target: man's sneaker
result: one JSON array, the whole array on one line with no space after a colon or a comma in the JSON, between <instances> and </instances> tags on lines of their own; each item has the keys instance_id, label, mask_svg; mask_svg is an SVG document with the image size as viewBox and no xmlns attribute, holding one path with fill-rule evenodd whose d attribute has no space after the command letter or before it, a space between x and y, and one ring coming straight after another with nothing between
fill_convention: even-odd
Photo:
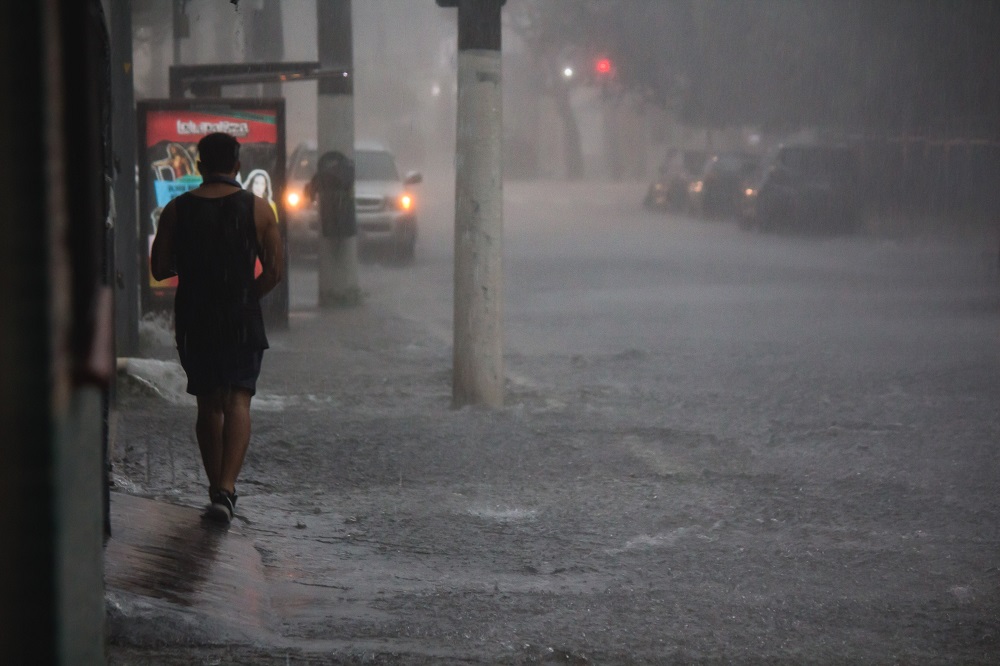
<instances>
[{"instance_id":1,"label":"man's sneaker","mask_svg":"<svg viewBox=\"0 0 1000 666\"><path fill-rule=\"evenodd\" d=\"M205 517L214 521L226 524L230 523L233 517L237 496L233 493L223 490L210 492L211 505L206 510Z\"/></svg>"}]
</instances>

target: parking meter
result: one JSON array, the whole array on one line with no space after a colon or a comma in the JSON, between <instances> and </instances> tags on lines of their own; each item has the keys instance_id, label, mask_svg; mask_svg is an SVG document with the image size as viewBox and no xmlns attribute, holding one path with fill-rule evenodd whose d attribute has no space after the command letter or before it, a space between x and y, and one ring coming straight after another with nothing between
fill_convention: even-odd
<instances>
[{"instance_id":1,"label":"parking meter","mask_svg":"<svg viewBox=\"0 0 1000 666\"><path fill-rule=\"evenodd\" d=\"M310 200L318 199L319 207L320 232L323 237L336 238L346 238L355 235L357 231L354 200L354 163L339 151L330 151L322 155L319 159L316 173L306 188Z\"/></svg>"}]
</instances>

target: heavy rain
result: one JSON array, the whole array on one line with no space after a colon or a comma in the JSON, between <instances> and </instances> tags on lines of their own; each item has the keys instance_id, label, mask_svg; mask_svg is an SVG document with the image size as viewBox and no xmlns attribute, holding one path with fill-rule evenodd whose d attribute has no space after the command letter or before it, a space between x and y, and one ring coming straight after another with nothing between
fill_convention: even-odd
<instances>
[{"instance_id":1,"label":"heavy rain","mask_svg":"<svg viewBox=\"0 0 1000 666\"><path fill-rule=\"evenodd\" d=\"M329 0L107 0L131 10L139 271L133 279L136 344L118 354L109 433L110 537L103 548L108 664L996 663L1000 656L1000 336L1000 4L972 1L798 0L507 0L501 11L500 78L483 68L465 85L463 58L485 58L458 17L474 0ZM269 344L250 407L252 432L231 524L223 530L199 519L210 495L195 429L196 406L174 341L173 283L154 280L144 263L167 201L200 183L193 149L208 127L244 137L237 183L271 204L285 245L285 279L262 303ZM331 146L347 152L352 175L336 208L318 192ZM461 394L463 363L499 371L499 404ZM487 81L501 92L499 109L468 101ZM502 178L477 181L494 147Z\"/></svg>"}]
</instances>

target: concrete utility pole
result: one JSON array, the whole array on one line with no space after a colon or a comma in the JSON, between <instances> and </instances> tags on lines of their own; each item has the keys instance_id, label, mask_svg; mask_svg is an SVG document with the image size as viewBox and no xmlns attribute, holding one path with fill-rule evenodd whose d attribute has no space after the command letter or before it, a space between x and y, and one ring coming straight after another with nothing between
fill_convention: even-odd
<instances>
[{"instance_id":1,"label":"concrete utility pole","mask_svg":"<svg viewBox=\"0 0 1000 666\"><path fill-rule=\"evenodd\" d=\"M502 166L501 8L506 0L437 0L437 5L458 8L458 89L457 96L455 257L454 280L453 402L456 407L472 404L499 407L503 405L505 376L502 349L502 259L503 255Z\"/></svg>"},{"instance_id":2,"label":"concrete utility pole","mask_svg":"<svg viewBox=\"0 0 1000 666\"><path fill-rule=\"evenodd\" d=\"M352 20L351 0L321 0L317 2L318 55L321 69L343 69L346 76L321 78L318 82L317 111L317 156L335 150L353 159L354 127ZM320 306L351 306L360 303L360 290L358 285L357 236L338 236L322 230L317 244L319 289L318 300Z\"/></svg>"}]
</instances>

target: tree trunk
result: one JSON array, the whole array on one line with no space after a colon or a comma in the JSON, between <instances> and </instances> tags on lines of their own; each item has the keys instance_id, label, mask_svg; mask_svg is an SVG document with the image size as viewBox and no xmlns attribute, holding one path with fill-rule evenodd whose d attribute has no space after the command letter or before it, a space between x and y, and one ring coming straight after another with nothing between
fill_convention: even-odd
<instances>
[{"instance_id":1,"label":"tree trunk","mask_svg":"<svg viewBox=\"0 0 1000 666\"><path fill-rule=\"evenodd\" d=\"M567 180L580 180L584 175L584 168L579 127L570 102L569 89L562 85L556 85L552 93L557 113L563 124L563 133L564 155Z\"/></svg>"}]
</instances>

